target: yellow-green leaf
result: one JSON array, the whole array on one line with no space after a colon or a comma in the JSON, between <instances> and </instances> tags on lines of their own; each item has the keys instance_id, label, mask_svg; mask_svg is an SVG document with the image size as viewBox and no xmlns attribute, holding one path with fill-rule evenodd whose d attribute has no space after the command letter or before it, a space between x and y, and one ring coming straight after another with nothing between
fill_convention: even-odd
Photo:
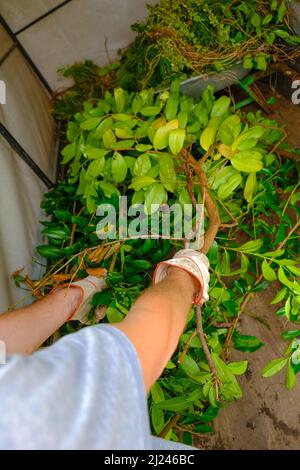
<instances>
[{"instance_id":1,"label":"yellow-green leaf","mask_svg":"<svg viewBox=\"0 0 300 470\"><path fill-rule=\"evenodd\" d=\"M146 176L151 167L151 161L149 155L145 154L144 154L140 156L135 160L135 162L133 172L134 175L137 176Z\"/></svg>"},{"instance_id":2,"label":"yellow-green leaf","mask_svg":"<svg viewBox=\"0 0 300 470\"><path fill-rule=\"evenodd\" d=\"M168 143L169 130L164 126L162 127L158 128L156 132L155 133L153 140L153 145L156 150L160 150L165 149L168 145L169 141Z\"/></svg>"},{"instance_id":3,"label":"yellow-green leaf","mask_svg":"<svg viewBox=\"0 0 300 470\"><path fill-rule=\"evenodd\" d=\"M223 200L230 196L239 185L241 184L242 180L242 176L238 173L234 175L233 175L229 178L227 182L220 185L218 191L218 197Z\"/></svg>"},{"instance_id":4,"label":"yellow-green leaf","mask_svg":"<svg viewBox=\"0 0 300 470\"><path fill-rule=\"evenodd\" d=\"M263 377L267 378L272 376L279 372L286 364L288 362L288 358L278 358L268 363L264 368L262 373Z\"/></svg>"},{"instance_id":5,"label":"yellow-green leaf","mask_svg":"<svg viewBox=\"0 0 300 470\"><path fill-rule=\"evenodd\" d=\"M261 160L255 158L255 156L250 156L252 152L247 152L249 153L249 157L248 158L241 154L245 152L236 155L232 158L231 159L231 163L234 168L239 171L247 173L255 173L259 171L263 168L263 164Z\"/></svg>"},{"instance_id":6,"label":"yellow-green leaf","mask_svg":"<svg viewBox=\"0 0 300 470\"><path fill-rule=\"evenodd\" d=\"M133 189L136 191L138 191L156 182L155 178L147 176L139 176L132 179L132 181L131 186L130 184L129 189Z\"/></svg>"},{"instance_id":7,"label":"yellow-green leaf","mask_svg":"<svg viewBox=\"0 0 300 470\"><path fill-rule=\"evenodd\" d=\"M276 272L270 266L265 259L262 264L262 271L264 278L268 281L273 281L277 279Z\"/></svg>"},{"instance_id":8,"label":"yellow-green leaf","mask_svg":"<svg viewBox=\"0 0 300 470\"><path fill-rule=\"evenodd\" d=\"M296 383L296 376L293 368L290 362L289 363L286 372L286 385L289 390L293 389Z\"/></svg>"},{"instance_id":9,"label":"yellow-green leaf","mask_svg":"<svg viewBox=\"0 0 300 470\"><path fill-rule=\"evenodd\" d=\"M127 169L127 164L123 156L117 152L116 152L113 157L111 170L113 179L116 183L120 183L124 181L126 178L128 167Z\"/></svg>"},{"instance_id":10,"label":"yellow-green leaf","mask_svg":"<svg viewBox=\"0 0 300 470\"><path fill-rule=\"evenodd\" d=\"M159 174L161 182L167 190L174 193L175 192L177 177L176 179L176 174L172 157L167 154L165 154L160 156L159 163Z\"/></svg>"},{"instance_id":11,"label":"yellow-green leaf","mask_svg":"<svg viewBox=\"0 0 300 470\"><path fill-rule=\"evenodd\" d=\"M203 131L200 137L200 144L202 148L206 151L210 150L209 149L213 144L214 143L217 131L217 127L215 126L209 126Z\"/></svg>"},{"instance_id":12,"label":"yellow-green leaf","mask_svg":"<svg viewBox=\"0 0 300 470\"><path fill-rule=\"evenodd\" d=\"M126 98L124 90L121 88L115 88L114 91L115 103L116 101L116 107L117 113L122 113L125 107L126 103Z\"/></svg>"},{"instance_id":13,"label":"yellow-green leaf","mask_svg":"<svg viewBox=\"0 0 300 470\"><path fill-rule=\"evenodd\" d=\"M178 155L181 151L183 148L186 135L186 133L185 129L178 129L171 131L169 135L169 146L171 151L173 155Z\"/></svg>"},{"instance_id":14,"label":"yellow-green leaf","mask_svg":"<svg viewBox=\"0 0 300 470\"><path fill-rule=\"evenodd\" d=\"M255 193L257 180L256 177L256 173L249 173L248 177L247 178L244 190L244 196L247 202L249 203L252 201L254 193Z\"/></svg>"},{"instance_id":15,"label":"yellow-green leaf","mask_svg":"<svg viewBox=\"0 0 300 470\"><path fill-rule=\"evenodd\" d=\"M116 137L113 131L110 128L106 130L105 131L103 135L103 143L106 149L111 149L116 143Z\"/></svg>"}]
</instances>

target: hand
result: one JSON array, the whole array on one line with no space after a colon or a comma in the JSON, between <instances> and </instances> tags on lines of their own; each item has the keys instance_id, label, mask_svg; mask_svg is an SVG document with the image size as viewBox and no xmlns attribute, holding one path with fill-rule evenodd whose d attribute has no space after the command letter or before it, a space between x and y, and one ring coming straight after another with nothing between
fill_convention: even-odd
<instances>
[{"instance_id":1,"label":"hand","mask_svg":"<svg viewBox=\"0 0 300 470\"><path fill-rule=\"evenodd\" d=\"M198 305L204 303L209 299L208 292L210 276L209 273L209 262L207 257L203 253L190 249L184 249L177 252L171 260L165 261L158 264L154 273L153 280L154 284L159 282L167 275L168 269L171 266L181 269L189 273L196 281L198 287L194 297L194 304Z\"/></svg>"},{"instance_id":2,"label":"hand","mask_svg":"<svg viewBox=\"0 0 300 470\"><path fill-rule=\"evenodd\" d=\"M81 297L78 305L74 312L68 320L77 320L85 324L89 324L88 316L91 309L91 305L90 304L94 294L103 290L107 287L106 282L106 274L104 277L98 278L94 276L89 276L79 281L75 282L70 285L71 288L75 287L81 290Z\"/></svg>"}]
</instances>

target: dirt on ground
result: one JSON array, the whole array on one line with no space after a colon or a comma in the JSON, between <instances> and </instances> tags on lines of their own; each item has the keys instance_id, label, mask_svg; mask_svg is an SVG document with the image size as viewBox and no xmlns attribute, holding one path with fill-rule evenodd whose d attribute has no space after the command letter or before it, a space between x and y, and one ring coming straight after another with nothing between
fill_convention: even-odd
<instances>
[{"instance_id":1,"label":"dirt on ground","mask_svg":"<svg viewBox=\"0 0 300 470\"><path fill-rule=\"evenodd\" d=\"M239 331L244 334L256 335L265 345L253 354L232 350L230 354L230 360L237 361L248 359L249 367L247 373L239 379L244 394L241 400L222 409L214 422L215 432L212 436L205 435L198 442L198 447L204 449L251 450L274 449L283 450L300 449L300 380L292 391L288 391L284 384L284 371L268 379L262 378L262 370L266 363L280 356L289 343L281 338L281 331L297 329L294 324L290 324L283 318L275 315L278 306L271 306L270 303L277 291L276 286L272 286L267 290L257 294L248 305L241 318L239 326ZM276 104L272 106L272 116L281 124L285 124L290 144L296 148L300 148L300 108L276 93Z\"/></svg>"}]
</instances>

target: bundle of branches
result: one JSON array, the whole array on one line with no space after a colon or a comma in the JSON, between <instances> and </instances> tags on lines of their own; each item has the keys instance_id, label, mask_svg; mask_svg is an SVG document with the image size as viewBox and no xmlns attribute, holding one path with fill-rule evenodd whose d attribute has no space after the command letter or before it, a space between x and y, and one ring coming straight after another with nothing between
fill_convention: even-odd
<instances>
[{"instance_id":1,"label":"bundle of branches","mask_svg":"<svg viewBox=\"0 0 300 470\"><path fill-rule=\"evenodd\" d=\"M289 25L286 2L274 0L250 0L246 2L239 0L229 0L218 2L211 0L160 0L158 4L148 7L149 13L148 18L143 22L133 25L132 29L137 32L137 38L123 55L121 68L118 72L118 85L131 90L142 89L147 86L167 86L173 79L215 71L218 72L237 62L242 61L245 68L250 69L254 67L260 70L265 70L268 62L292 59L299 55L300 38L294 35Z\"/></svg>"},{"instance_id":2,"label":"bundle of branches","mask_svg":"<svg viewBox=\"0 0 300 470\"><path fill-rule=\"evenodd\" d=\"M121 194L128 197L128 204L143 204L144 215L155 214L158 205L174 204L194 206L204 201L206 209L206 235L203 250L209 257L211 268L210 299L201 313L191 310L186 328L178 347L162 376L152 389L149 402L153 432L177 440L177 429L186 431L184 437L212 431L211 423L223 403L239 399L243 395L235 376L246 372L247 361L225 363L230 344L240 350L250 352L262 347L261 341L253 335L241 335L238 331L238 321L248 301L255 293L267 288L271 282L278 280L281 286L272 302L279 305L277 313L296 323L300 321L300 287L297 281L299 252L296 234L300 223L298 202L300 196L297 169L300 152L288 147L285 130L260 114L236 112L229 98L224 96L216 100L211 88L207 89L201 99L195 100L181 95L178 82L172 84L170 92L156 94L151 89L129 94L121 89L115 89L113 94L106 92L104 99L86 101L69 123L66 136L69 143L62 151L63 164L67 169L67 178L45 196L43 207L51 219L43 222L48 243L37 248L38 252L49 260L50 266L42 280L31 280L20 272L14 274L18 284L24 283L36 297L42 297L48 288L82 278L89 274L102 276L104 268L108 270L108 288L94 296L91 306L90 323L96 323L100 320L113 323L122 320L139 294L149 283L156 263L170 256L170 252L183 246L179 239L162 238L161 226L155 238L120 236L120 218L116 220L116 227L97 212L97 207L108 204L118 212ZM300 371L299 329L283 333L290 343L285 356L267 365L263 373L267 377L286 367L288 388L294 387L296 373ZM83 325L73 321L64 326L60 334L77 331ZM128 215L127 228L133 220ZM265 216L272 213L272 220ZM290 159L281 159L288 154Z\"/></svg>"}]
</instances>

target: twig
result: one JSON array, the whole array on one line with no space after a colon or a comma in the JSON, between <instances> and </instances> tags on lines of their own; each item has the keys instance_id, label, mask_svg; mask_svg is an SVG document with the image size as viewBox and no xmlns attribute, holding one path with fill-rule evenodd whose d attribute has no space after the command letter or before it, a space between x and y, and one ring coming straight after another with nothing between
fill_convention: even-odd
<instances>
[{"instance_id":1,"label":"twig","mask_svg":"<svg viewBox=\"0 0 300 470\"><path fill-rule=\"evenodd\" d=\"M169 432L177 423L181 416L177 414L175 414L167 424L164 428L159 435L159 437L164 438Z\"/></svg>"},{"instance_id":2,"label":"twig","mask_svg":"<svg viewBox=\"0 0 300 470\"><path fill-rule=\"evenodd\" d=\"M220 224L220 220L219 211L216 205L209 194L207 180L206 175L203 169L201 161L199 162L195 160L193 156L189 153L187 149L183 149L182 153L186 161L189 162L194 169L198 177L200 185L202 191L203 199L205 202L205 206L207 210L209 218L209 225L206 231L204 238L204 243L201 251L205 254L208 252L212 244L219 229Z\"/></svg>"},{"instance_id":3,"label":"twig","mask_svg":"<svg viewBox=\"0 0 300 470\"><path fill-rule=\"evenodd\" d=\"M196 329L190 336L190 337L187 342L182 352L179 357L178 362L178 364L182 364L183 361L191 344L192 341L197 334L197 333Z\"/></svg>"},{"instance_id":4,"label":"twig","mask_svg":"<svg viewBox=\"0 0 300 470\"><path fill-rule=\"evenodd\" d=\"M216 381L218 378L217 371L215 365L213 361L206 341L203 329L203 323L201 307L202 306L198 305L196 307L197 329L197 333L202 347L208 363L210 369Z\"/></svg>"},{"instance_id":5,"label":"twig","mask_svg":"<svg viewBox=\"0 0 300 470\"><path fill-rule=\"evenodd\" d=\"M291 160L298 161L300 161L300 156L279 148L278 147L275 151L275 153L280 155L281 156Z\"/></svg>"}]
</instances>

